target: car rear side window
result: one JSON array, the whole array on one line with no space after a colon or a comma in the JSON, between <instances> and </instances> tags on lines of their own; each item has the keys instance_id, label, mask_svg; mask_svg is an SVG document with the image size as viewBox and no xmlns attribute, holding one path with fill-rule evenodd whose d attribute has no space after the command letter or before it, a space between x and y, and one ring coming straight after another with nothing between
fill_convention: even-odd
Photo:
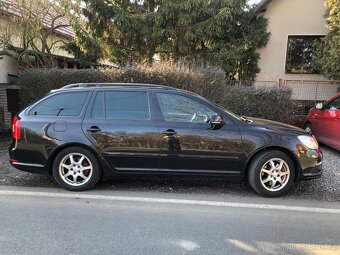
<instances>
[{"instance_id":1,"label":"car rear side window","mask_svg":"<svg viewBox=\"0 0 340 255\"><path fill-rule=\"evenodd\" d=\"M68 93L56 94L42 101L35 106L30 110L29 115L35 115L58 116L76 116L80 115L81 111L89 92L70 92Z\"/></svg>"},{"instance_id":2,"label":"car rear side window","mask_svg":"<svg viewBox=\"0 0 340 255\"><path fill-rule=\"evenodd\" d=\"M150 120L150 111L149 100L147 92L131 91L109 91L107 92L98 92L93 106L92 113L92 118L101 118L125 120Z\"/></svg>"}]
</instances>

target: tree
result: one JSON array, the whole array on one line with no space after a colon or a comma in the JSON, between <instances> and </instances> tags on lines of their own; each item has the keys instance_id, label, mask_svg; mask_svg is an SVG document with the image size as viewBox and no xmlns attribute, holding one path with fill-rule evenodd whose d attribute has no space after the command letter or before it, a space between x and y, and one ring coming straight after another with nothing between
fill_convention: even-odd
<instances>
[{"instance_id":1,"label":"tree","mask_svg":"<svg viewBox=\"0 0 340 255\"><path fill-rule=\"evenodd\" d=\"M175 59L181 59L192 60L222 67L226 72L230 79L248 80L252 80L259 71L257 64L259 56L256 52L256 49L266 45L269 35L266 31L267 21L262 18L254 19L254 14L251 10L247 9L246 0L230 0L218 1L188 0L186 1L176 0L174 1L165 1L157 14L157 23L161 29L161 34L165 34L172 40L163 40L161 47L167 53L166 56Z\"/></svg>"},{"instance_id":2,"label":"tree","mask_svg":"<svg viewBox=\"0 0 340 255\"><path fill-rule=\"evenodd\" d=\"M161 59L178 61L182 60L221 67L225 70L230 79L253 80L259 71L257 64L259 57L255 49L266 45L270 34L266 32L267 21L262 17L255 19L253 9L248 8L246 0L214 0L210 1L202 0L146 0L142 1L120 0L84 0L85 5L82 12L86 20L86 32L77 37L73 45L75 54L80 58L89 55L95 56L91 60L102 57L106 57L113 61L122 65L134 63L152 63L156 55ZM90 45L96 45L100 47L103 54L98 55L92 54Z\"/></svg>"},{"instance_id":3,"label":"tree","mask_svg":"<svg viewBox=\"0 0 340 255\"><path fill-rule=\"evenodd\" d=\"M47 0L13 0L9 1L0 1L0 10L7 15L10 21L8 24L0 24L0 56L6 55L17 59L20 67L51 67L55 65L55 61L53 55L55 50L67 43L60 36L57 40L55 36L58 29L70 27L70 23L64 18L69 16L67 9L76 2L66 0L55 2Z\"/></svg>"},{"instance_id":4,"label":"tree","mask_svg":"<svg viewBox=\"0 0 340 255\"><path fill-rule=\"evenodd\" d=\"M75 41L68 45L68 49L81 61L98 61L103 58L122 65L134 63L152 62L153 57L157 43L154 37L154 16L160 0L129 1L131 0L113 0L109 1L103 0L83 0L84 5L82 12L85 19L81 19L74 25L76 32L76 36Z\"/></svg>"},{"instance_id":5,"label":"tree","mask_svg":"<svg viewBox=\"0 0 340 255\"><path fill-rule=\"evenodd\" d=\"M316 54L316 59L320 69L321 73L327 78L331 79L340 80L340 26L340 4L339 0L326 0L325 4L328 8L325 15L327 22L327 26L330 30L328 34L323 38L318 46Z\"/></svg>"}]
</instances>

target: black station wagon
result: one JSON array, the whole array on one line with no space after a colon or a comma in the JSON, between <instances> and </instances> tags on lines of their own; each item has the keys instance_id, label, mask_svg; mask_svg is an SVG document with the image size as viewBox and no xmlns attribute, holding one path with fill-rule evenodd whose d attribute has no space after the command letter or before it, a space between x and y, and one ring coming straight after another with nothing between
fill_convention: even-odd
<instances>
[{"instance_id":1,"label":"black station wagon","mask_svg":"<svg viewBox=\"0 0 340 255\"><path fill-rule=\"evenodd\" d=\"M81 191L93 188L100 178L135 174L202 176L220 178L246 179L257 193L266 196L278 196L287 192L296 181L318 177L322 174L322 153L315 138L303 130L292 126L267 120L247 117L240 117L193 93L165 86L144 84L72 84L51 92L19 113L13 120L13 142L9 150L11 164L18 169L31 172L52 174L60 186L73 191Z\"/></svg>"}]
</instances>

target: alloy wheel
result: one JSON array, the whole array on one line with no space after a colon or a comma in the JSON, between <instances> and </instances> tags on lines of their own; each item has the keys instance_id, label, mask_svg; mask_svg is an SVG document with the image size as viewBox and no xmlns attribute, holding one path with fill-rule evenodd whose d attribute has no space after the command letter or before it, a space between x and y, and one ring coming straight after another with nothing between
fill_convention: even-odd
<instances>
[{"instance_id":1,"label":"alloy wheel","mask_svg":"<svg viewBox=\"0 0 340 255\"><path fill-rule=\"evenodd\" d=\"M72 186L79 186L83 185L88 182L91 178L93 171L93 166L89 158L84 155L80 153L70 153L63 157L64 158L60 161L59 168L59 174L62 180L66 183Z\"/></svg>"},{"instance_id":2,"label":"alloy wheel","mask_svg":"<svg viewBox=\"0 0 340 255\"><path fill-rule=\"evenodd\" d=\"M288 164L282 159L278 158L274 158L269 160L265 163L261 169L260 174L260 180L263 187L267 190L273 192L278 191L282 189L286 186L289 181L290 175L290 170Z\"/></svg>"}]
</instances>

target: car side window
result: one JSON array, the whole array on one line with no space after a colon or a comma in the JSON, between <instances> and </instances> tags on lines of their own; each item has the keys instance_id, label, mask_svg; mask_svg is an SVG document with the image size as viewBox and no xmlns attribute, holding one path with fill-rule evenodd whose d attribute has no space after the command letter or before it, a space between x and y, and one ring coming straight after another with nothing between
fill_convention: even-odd
<instances>
[{"instance_id":1,"label":"car side window","mask_svg":"<svg viewBox=\"0 0 340 255\"><path fill-rule=\"evenodd\" d=\"M151 117L149 100L147 92L141 91L108 91L104 92L98 92L95 99L92 110L92 118L102 118L122 120L149 120Z\"/></svg>"},{"instance_id":2,"label":"car side window","mask_svg":"<svg viewBox=\"0 0 340 255\"><path fill-rule=\"evenodd\" d=\"M337 98L328 104L327 108L325 109L332 110L340 110L340 97Z\"/></svg>"},{"instance_id":3,"label":"car side window","mask_svg":"<svg viewBox=\"0 0 340 255\"><path fill-rule=\"evenodd\" d=\"M104 102L104 93L102 92L98 92L96 95L96 97L93 105L92 112L91 114L93 118L104 118L105 116L104 109L105 111Z\"/></svg>"},{"instance_id":4,"label":"car side window","mask_svg":"<svg viewBox=\"0 0 340 255\"><path fill-rule=\"evenodd\" d=\"M80 114L84 104L89 92L67 92L69 93L64 93L53 95L42 101L35 106L30 110L29 115L34 115L57 116L77 116Z\"/></svg>"},{"instance_id":5,"label":"car side window","mask_svg":"<svg viewBox=\"0 0 340 255\"><path fill-rule=\"evenodd\" d=\"M192 99L188 97L176 94L162 93L156 93L162 115L165 121L174 122L180 122L203 123L208 123L212 115L217 113L211 109L203 104Z\"/></svg>"}]
</instances>

